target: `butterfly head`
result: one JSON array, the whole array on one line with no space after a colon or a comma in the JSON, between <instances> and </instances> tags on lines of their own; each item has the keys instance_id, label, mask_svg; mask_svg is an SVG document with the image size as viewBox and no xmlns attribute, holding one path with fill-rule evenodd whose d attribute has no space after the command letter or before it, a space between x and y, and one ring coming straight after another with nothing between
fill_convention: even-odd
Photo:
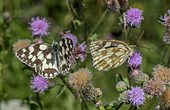
<instances>
[{"instance_id":1,"label":"butterfly head","mask_svg":"<svg viewBox=\"0 0 170 110\"><path fill-rule=\"evenodd\" d=\"M58 47L58 43L53 40L52 47L54 51L57 51Z\"/></svg>"}]
</instances>

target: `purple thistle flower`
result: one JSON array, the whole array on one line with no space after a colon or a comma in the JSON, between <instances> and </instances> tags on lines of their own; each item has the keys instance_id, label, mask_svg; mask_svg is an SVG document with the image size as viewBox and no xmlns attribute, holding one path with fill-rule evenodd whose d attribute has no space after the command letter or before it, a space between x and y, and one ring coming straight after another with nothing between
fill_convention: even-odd
<instances>
[{"instance_id":1,"label":"purple thistle flower","mask_svg":"<svg viewBox=\"0 0 170 110\"><path fill-rule=\"evenodd\" d=\"M167 11L169 12L165 14L163 18L163 16L159 16L161 17L159 18L165 22L158 21L163 25L165 25L168 29L169 31L170 29L170 10ZM169 13L169 17L168 15Z\"/></svg>"},{"instance_id":2,"label":"purple thistle flower","mask_svg":"<svg viewBox=\"0 0 170 110\"><path fill-rule=\"evenodd\" d=\"M30 85L31 90L32 89L37 89L33 91L35 92L39 92L39 90L41 94L42 92L43 94L44 90L48 90L48 80L40 76L35 76L33 73L33 78L32 76L30 81L32 82L30 83L34 85Z\"/></svg>"},{"instance_id":3,"label":"purple thistle flower","mask_svg":"<svg viewBox=\"0 0 170 110\"><path fill-rule=\"evenodd\" d=\"M144 105L145 99L145 94L143 90L144 89L139 88L141 87L137 87L133 88L132 86L131 90L129 90L130 95L129 93L130 100L129 98L130 102L132 102L132 103L135 107L136 105L139 110L139 105Z\"/></svg>"},{"instance_id":4,"label":"purple thistle flower","mask_svg":"<svg viewBox=\"0 0 170 110\"><path fill-rule=\"evenodd\" d=\"M138 54L137 50L130 58L129 62L128 62L130 66L135 67L135 68L141 65L142 63L142 58L140 54L140 51Z\"/></svg>"},{"instance_id":5,"label":"purple thistle flower","mask_svg":"<svg viewBox=\"0 0 170 110\"><path fill-rule=\"evenodd\" d=\"M125 15L127 24L132 27L140 27L140 25L143 19L144 20L143 16L141 15L143 15L142 12L144 10L140 10L136 8L132 8L130 7L129 11L128 9Z\"/></svg>"},{"instance_id":6,"label":"purple thistle flower","mask_svg":"<svg viewBox=\"0 0 170 110\"><path fill-rule=\"evenodd\" d=\"M87 47L84 41L82 44L75 48L75 58L77 59L81 59L81 62L85 62L84 61L87 55L86 53L87 51Z\"/></svg>"},{"instance_id":7,"label":"purple thistle flower","mask_svg":"<svg viewBox=\"0 0 170 110\"><path fill-rule=\"evenodd\" d=\"M30 20L32 21L28 23L32 26L28 28L32 31L32 34L33 36L38 35L41 37L47 36L51 33L49 31L50 23L44 18L40 19L39 17L34 18L34 17Z\"/></svg>"},{"instance_id":8,"label":"purple thistle flower","mask_svg":"<svg viewBox=\"0 0 170 110\"><path fill-rule=\"evenodd\" d=\"M72 34L67 34L63 37L65 38L69 38L73 41L74 45L74 48L76 46L77 42L77 37Z\"/></svg>"}]
</instances>

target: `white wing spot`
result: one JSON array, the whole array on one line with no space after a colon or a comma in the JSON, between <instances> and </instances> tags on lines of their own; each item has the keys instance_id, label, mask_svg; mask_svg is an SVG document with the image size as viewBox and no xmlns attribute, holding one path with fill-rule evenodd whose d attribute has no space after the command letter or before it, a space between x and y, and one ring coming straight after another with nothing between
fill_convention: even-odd
<instances>
[{"instance_id":1,"label":"white wing spot","mask_svg":"<svg viewBox=\"0 0 170 110\"><path fill-rule=\"evenodd\" d=\"M37 54L38 57L42 52L43 51L39 51Z\"/></svg>"},{"instance_id":2,"label":"white wing spot","mask_svg":"<svg viewBox=\"0 0 170 110\"><path fill-rule=\"evenodd\" d=\"M50 77L53 77L52 73L51 75L50 73Z\"/></svg>"},{"instance_id":3,"label":"white wing spot","mask_svg":"<svg viewBox=\"0 0 170 110\"><path fill-rule=\"evenodd\" d=\"M105 43L104 47L108 47L111 46L111 42L106 42L106 45Z\"/></svg>"},{"instance_id":4,"label":"white wing spot","mask_svg":"<svg viewBox=\"0 0 170 110\"><path fill-rule=\"evenodd\" d=\"M47 55L47 59L51 59L52 57L51 53Z\"/></svg>"},{"instance_id":5,"label":"white wing spot","mask_svg":"<svg viewBox=\"0 0 170 110\"><path fill-rule=\"evenodd\" d=\"M47 46L45 45L40 45L39 49L42 50L46 50L47 48Z\"/></svg>"},{"instance_id":6,"label":"white wing spot","mask_svg":"<svg viewBox=\"0 0 170 110\"><path fill-rule=\"evenodd\" d=\"M25 55L26 54L22 54L21 57L24 57Z\"/></svg>"},{"instance_id":7,"label":"white wing spot","mask_svg":"<svg viewBox=\"0 0 170 110\"><path fill-rule=\"evenodd\" d=\"M118 56L123 55L125 53L122 51L118 51L120 52L116 52L115 55Z\"/></svg>"},{"instance_id":8,"label":"white wing spot","mask_svg":"<svg viewBox=\"0 0 170 110\"><path fill-rule=\"evenodd\" d=\"M45 73L45 77L48 77L48 73Z\"/></svg>"},{"instance_id":9,"label":"white wing spot","mask_svg":"<svg viewBox=\"0 0 170 110\"><path fill-rule=\"evenodd\" d=\"M25 54L26 50L24 47L22 50Z\"/></svg>"},{"instance_id":10,"label":"white wing spot","mask_svg":"<svg viewBox=\"0 0 170 110\"><path fill-rule=\"evenodd\" d=\"M121 44L120 44L116 47L121 47L125 48L125 46Z\"/></svg>"},{"instance_id":11,"label":"white wing spot","mask_svg":"<svg viewBox=\"0 0 170 110\"><path fill-rule=\"evenodd\" d=\"M42 54L41 53L38 57L38 59L41 59L39 60L43 59L44 55Z\"/></svg>"},{"instance_id":12,"label":"white wing spot","mask_svg":"<svg viewBox=\"0 0 170 110\"><path fill-rule=\"evenodd\" d=\"M30 52L28 53L30 54L34 51L34 47L32 46L31 46L28 48Z\"/></svg>"},{"instance_id":13,"label":"white wing spot","mask_svg":"<svg viewBox=\"0 0 170 110\"><path fill-rule=\"evenodd\" d=\"M33 63L36 59L35 55L32 59L32 61Z\"/></svg>"},{"instance_id":14,"label":"white wing spot","mask_svg":"<svg viewBox=\"0 0 170 110\"><path fill-rule=\"evenodd\" d=\"M34 56L31 54L27 57L30 59Z\"/></svg>"}]
</instances>

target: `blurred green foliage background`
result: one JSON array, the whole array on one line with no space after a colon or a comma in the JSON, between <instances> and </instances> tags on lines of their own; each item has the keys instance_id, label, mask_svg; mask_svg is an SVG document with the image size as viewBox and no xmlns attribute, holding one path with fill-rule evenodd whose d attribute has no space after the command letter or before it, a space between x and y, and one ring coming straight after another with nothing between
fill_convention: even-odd
<instances>
[{"instance_id":1,"label":"blurred green foliage background","mask_svg":"<svg viewBox=\"0 0 170 110\"><path fill-rule=\"evenodd\" d=\"M7 101L11 99L21 99L25 103L29 103L27 102L37 95L30 88L30 77L32 77L31 71L27 70L22 70L24 64L15 57L13 50L13 44L19 40L24 39L31 39L32 34L28 29L29 25L28 22L30 22L32 17L45 17L51 24L49 39L53 39L56 34L62 31L67 29L72 30L73 34L77 36L79 40L79 43L83 43L85 34L83 22L81 18L82 16L82 12L81 7L78 0L70 0L74 8L77 11L78 15L77 17L73 17L69 10L67 0L0 0L0 66L1 73L0 74L0 101L4 100ZM147 75L152 76L153 67L159 63L163 54L165 49L165 45L162 39L166 28L158 22L160 16L165 14L170 8L170 0L129 0L129 7L137 8L143 11L144 20L142 23L140 28L136 28L132 29L130 36L129 44L134 44L144 30L144 34L137 45L148 47L154 51L152 52L144 48L140 48L141 53L143 58L143 65L142 63L143 72L149 74ZM96 24L100 19L103 13L106 13L101 23L97 29L91 34L95 34L99 35L99 39L106 39L110 36L114 36L114 38L122 40L121 26L119 24L119 14L114 14L108 11L105 11L107 8L103 0L84 0L83 4L84 6L84 16L86 20L87 26L87 36L90 37L90 33L94 28ZM115 77L117 73L121 73L123 77L127 77L127 69L125 64L118 68L105 72L101 72L95 69L92 65L92 60L91 55L92 54L88 53L88 57L86 58L85 65L79 61L79 68L86 67L92 71L93 77L93 85L98 88L100 88L103 92L101 99L103 103L107 103L116 99L119 97L119 93L115 89ZM45 94L40 94L41 101L45 110L78 110L82 107L79 102L75 100L74 96L67 89L58 97L60 86L56 86L56 87L45 92ZM166 66L170 55L169 50L162 64ZM10 15L10 18L6 21L4 20L3 13L7 11ZM94 103L86 102L91 110L95 110ZM36 104L30 101L32 109L37 109ZM126 109L128 105L124 105L119 109L123 110ZM55 79L57 83L62 83L57 77ZM76 22L77 29L73 27L73 22ZM88 51L90 42L91 41L87 41ZM153 108L158 103L154 103L151 108ZM52 42L44 40L51 44ZM141 108L145 110L145 106Z\"/></svg>"}]
</instances>

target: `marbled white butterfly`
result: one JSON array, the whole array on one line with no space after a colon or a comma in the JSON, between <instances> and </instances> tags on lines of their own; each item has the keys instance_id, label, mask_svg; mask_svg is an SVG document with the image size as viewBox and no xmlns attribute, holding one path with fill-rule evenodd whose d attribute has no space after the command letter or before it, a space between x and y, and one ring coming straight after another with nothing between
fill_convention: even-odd
<instances>
[{"instance_id":1,"label":"marbled white butterfly","mask_svg":"<svg viewBox=\"0 0 170 110\"><path fill-rule=\"evenodd\" d=\"M127 61L128 58L133 54L135 50L134 49L135 46L134 45L130 45L130 46L124 42L123 41L115 40L95 40L97 41L92 41L90 45L90 51L92 55L93 59L93 66L100 71L108 71L109 69L118 67L126 61Z\"/></svg>"},{"instance_id":2,"label":"marbled white butterfly","mask_svg":"<svg viewBox=\"0 0 170 110\"><path fill-rule=\"evenodd\" d=\"M71 56L74 50L73 42L71 39L67 38L62 38L58 43L54 41L52 45L50 45L46 43L38 43L25 47L22 48L17 51L16 50L16 55L22 62L31 67L34 68L35 68L36 73L38 71L40 76L44 77L45 78L53 78L58 75L60 74L65 75L71 68L70 56Z\"/></svg>"}]
</instances>

